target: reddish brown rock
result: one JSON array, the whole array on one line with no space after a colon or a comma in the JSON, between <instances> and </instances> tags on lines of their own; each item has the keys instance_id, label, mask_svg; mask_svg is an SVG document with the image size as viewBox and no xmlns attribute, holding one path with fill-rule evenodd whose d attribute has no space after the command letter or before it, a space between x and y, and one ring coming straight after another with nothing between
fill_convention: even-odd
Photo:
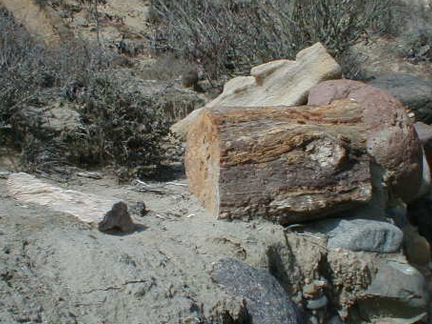
<instances>
[{"instance_id":1,"label":"reddish brown rock","mask_svg":"<svg viewBox=\"0 0 432 324\"><path fill-rule=\"evenodd\" d=\"M208 209L219 218L234 219L266 218L282 224L286 224L326 217L329 214L348 209L367 203L371 199L372 189L370 171L370 159L366 149L366 134L363 122L363 108L355 101L343 100L329 105L318 107L303 106L297 107L274 107L242 108L214 107L203 112L192 126L188 134L185 164L191 192L198 196Z\"/></svg>"},{"instance_id":2,"label":"reddish brown rock","mask_svg":"<svg viewBox=\"0 0 432 324\"><path fill-rule=\"evenodd\" d=\"M402 198L405 202L409 202L416 198L422 181L422 152L420 143L411 121L408 117L404 106L397 100L383 90L366 85L360 82L349 80L335 80L323 82L312 88L309 94L308 105L315 105L329 104L335 100L350 99L357 101L363 108L363 116L367 133L367 146L368 152L385 171L384 177L385 183L393 194Z\"/></svg>"},{"instance_id":3,"label":"reddish brown rock","mask_svg":"<svg viewBox=\"0 0 432 324\"><path fill-rule=\"evenodd\" d=\"M106 213L104 217L98 224L98 229L101 231L106 231L118 229L122 232L132 232L135 228L133 221L128 211L127 203L120 201L113 205L112 209Z\"/></svg>"}]
</instances>

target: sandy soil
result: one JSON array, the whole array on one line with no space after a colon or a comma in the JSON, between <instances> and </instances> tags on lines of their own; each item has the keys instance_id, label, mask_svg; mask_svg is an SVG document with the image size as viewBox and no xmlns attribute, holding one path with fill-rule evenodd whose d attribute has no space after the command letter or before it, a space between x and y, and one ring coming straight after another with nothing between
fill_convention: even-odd
<instances>
[{"instance_id":1,"label":"sandy soil","mask_svg":"<svg viewBox=\"0 0 432 324\"><path fill-rule=\"evenodd\" d=\"M223 257L234 257L253 265L262 264L265 248L259 243L280 227L272 224L221 222L213 219L187 191L186 179L180 178L165 186L158 192L139 192L132 190L130 186L118 185L113 177L105 174L102 180L75 177L66 183L52 183L65 188L114 197L127 202L135 222L139 226L133 234L104 233L68 214L52 211L48 208L35 205L24 205L10 197L6 189L6 179L0 177L0 278L0 323L150 323L204 323L210 319L216 324L220 309L225 309L232 298L210 279L212 264ZM149 211L145 216L140 216L139 211L133 208L137 201L143 201ZM158 187L162 183L151 183Z\"/></svg>"}]
</instances>

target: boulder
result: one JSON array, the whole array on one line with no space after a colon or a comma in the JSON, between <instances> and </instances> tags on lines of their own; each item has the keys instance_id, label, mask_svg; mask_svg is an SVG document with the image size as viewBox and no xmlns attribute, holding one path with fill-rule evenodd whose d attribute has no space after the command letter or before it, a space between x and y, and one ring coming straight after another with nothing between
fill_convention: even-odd
<instances>
[{"instance_id":1,"label":"boulder","mask_svg":"<svg viewBox=\"0 0 432 324\"><path fill-rule=\"evenodd\" d=\"M372 194L370 158L366 151L366 134L362 120L362 107L354 101L344 100L329 105L317 106L244 108L240 107L232 108L226 107L206 109L192 126L188 134L185 164L190 189L216 217L227 219L238 219L265 218L284 225L296 222L302 222L325 217L336 212L353 208L369 202Z\"/></svg>"},{"instance_id":2,"label":"boulder","mask_svg":"<svg viewBox=\"0 0 432 324\"><path fill-rule=\"evenodd\" d=\"M315 85L323 81L331 79L338 79L341 75L341 69L337 62L333 59L321 43L316 44L301 51L297 54L295 61L287 60L280 60L274 61L257 66L251 69L251 76L234 78L226 83L222 94L208 104L207 107L226 106L247 107L266 106L289 105L300 105L306 103L309 90Z\"/></svg>"},{"instance_id":3,"label":"boulder","mask_svg":"<svg viewBox=\"0 0 432 324\"><path fill-rule=\"evenodd\" d=\"M368 153L373 157L374 161L384 169L383 181L390 189L392 193L408 202L416 198L422 181L422 149L412 123L406 114L406 110L402 104L383 90L366 85L360 82L349 80L333 80L324 82L311 89L308 100L308 105L319 105L328 104L334 101L347 98L358 102L363 107L363 118L367 135L367 145Z\"/></svg>"},{"instance_id":4,"label":"boulder","mask_svg":"<svg viewBox=\"0 0 432 324\"><path fill-rule=\"evenodd\" d=\"M390 323L418 323L418 321L427 317L427 313L429 300L429 295L426 289L426 283L422 274L413 267L408 264L390 260L382 261L378 263L377 272L372 278L371 283L363 295L358 301L358 308L364 319L371 320L377 317L393 317Z\"/></svg>"},{"instance_id":5,"label":"boulder","mask_svg":"<svg viewBox=\"0 0 432 324\"><path fill-rule=\"evenodd\" d=\"M353 218L343 219L331 219L320 222L315 226L328 236L327 247L333 249L340 248L353 251L360 251L384 253L391 253L399 251L402 245L403 239L403 232L396 226L386 222L370 219Z\"/></svg>"},{"instance_id":6,"label":"boulder","mask_svg":"<svg viewBox=\"0 0 432 324\"><path fill-rule=\"evenodd\" d=\"M277 60L254 67L251 71L251 76L243 76L234 78L226 83L222 94L206 105L206 107L228 106L243 107L272 106L283 105L291 106L305 104L307 100L307 96L309 91L312 87L325 80L336 79L341 76L341 69L337 62L328 54L324 46L320 42L299 52L296 57L296 61L288 60ZM190 126L203 110L200 109L172 126L171 130L183 138L185 138Z\"/></svg>"},{"instance_id":7,"label":"boulder","mask_svg":"<svg viewBox=\"0 0 432 324\"><path fill-rule=\"evenodd\" d=\"M407 74L399 73L395 73L391 74L387 74L379 76L367 83L370 85L382 89L386 91L400 101L408 108L415 112L417 121L424 122L428 124L432 123L432 80L428 80Z\"/></svg>"},{"instance_id":8,"label":"boulder","mask_svg":"<svg viewBox=\"0 0 432 324\"><path fill-rule=\"evenodd\" d=\"M237 260L229 258L219 260L213 267L212 279L216 282L225 287L225 289L236 297L244 299L249 317L247 323L260 324L299 324L304 322L297 308L278 281L267 271L262 269L257 269Z\"/></svg>"}]
</instances>

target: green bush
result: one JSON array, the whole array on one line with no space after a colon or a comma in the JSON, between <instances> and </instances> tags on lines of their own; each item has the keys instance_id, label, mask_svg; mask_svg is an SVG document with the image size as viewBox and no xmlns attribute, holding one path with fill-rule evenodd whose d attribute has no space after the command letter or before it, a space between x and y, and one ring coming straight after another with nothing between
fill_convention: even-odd
<instances>
[{"instance_id":1,"label":"green bush","mask_svg":"<svg viewBox=\"0 0 432 324\"><path fill-rule=\"evenodd\" d=\"M336 57L342 55L347 48L366 35L371 28L380 33L386 32L392 24L391 5L389 0L324 0L320 1L310 0L270 0L266 1L256 0L227 0L223 1L205 0L152 0L153 9L157 16L151 45L156 52L172 52L191 61L201 61L210 77L216 78L233 68L239 74L248 73L251 66L276 59L285 58L294 58L298 51L319 41L326 45L330 53Z\"/></svg>"}]
</instances>

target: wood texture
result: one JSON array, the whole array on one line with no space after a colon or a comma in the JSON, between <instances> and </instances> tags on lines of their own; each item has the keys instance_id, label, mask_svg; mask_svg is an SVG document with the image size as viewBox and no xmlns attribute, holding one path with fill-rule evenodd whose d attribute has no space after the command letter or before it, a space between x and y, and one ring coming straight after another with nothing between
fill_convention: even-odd
<instances>
[{"instance_id":1,"label":"wood texture","mask_svg":"<svg viewBox=\"0 0 432 324\"><path fill-rule=\"evenodd\" d=\"M333 213L358 206L369 201L372 193L370 169L370 160L365 148L366 134L362 118L362 108L354 101L344 100L325 106L273 107L244 108L216 107L206 110L192 126L188 134L185 165L191 192L196 195L215 216L225 219L240 219L265 218L283 224L287 224L321 218Z\"/></svg>"}]
</instances>

